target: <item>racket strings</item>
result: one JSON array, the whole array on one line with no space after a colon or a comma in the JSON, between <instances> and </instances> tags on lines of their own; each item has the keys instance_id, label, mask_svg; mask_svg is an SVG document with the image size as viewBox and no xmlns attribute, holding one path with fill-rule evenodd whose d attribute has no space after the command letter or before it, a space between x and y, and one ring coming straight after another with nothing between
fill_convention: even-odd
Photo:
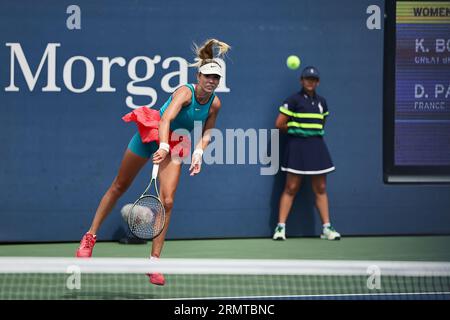
<instances>
[{"instance_id":1,"label":"racket strings","mask_svg":"<svg viewBox=\"0 0 450 320\"><path fill-rule=\"evenodd\" d=\"M131 209L129 216L129 224L130 230L136 237L144 239L151 239L157 236L163 230L165 215L164 208L160 200L153 196L144 196L137 201Z\"/></svg>"}]
</instances>

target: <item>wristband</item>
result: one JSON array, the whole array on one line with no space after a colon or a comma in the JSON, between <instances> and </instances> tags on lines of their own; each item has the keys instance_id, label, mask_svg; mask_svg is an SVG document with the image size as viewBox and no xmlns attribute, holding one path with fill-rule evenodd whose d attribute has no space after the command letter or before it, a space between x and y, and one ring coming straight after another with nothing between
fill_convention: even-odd
<instances>
[{"instance_id":1,"label":"wristband","mask_svg":"<svg viewBox=\"0 0 450 320\"><path fill-rule=\"evenodd\" d=\"M202 157L203 153L203 149L199 148L198 148L194 150L193 155L193 156L198 155L201 157Z\"/></svg>"},{"instance_id":2,"label":"wristband","mask_svg":"<svg viewBox=\"0 0 450 320\"><path fill-rule=\"evenodd\" d=\"M170 147L169 144L161 142L159 145L159 149L166 150L164 151L168 152L170 151Z\"/></svg>"}]
</instances>

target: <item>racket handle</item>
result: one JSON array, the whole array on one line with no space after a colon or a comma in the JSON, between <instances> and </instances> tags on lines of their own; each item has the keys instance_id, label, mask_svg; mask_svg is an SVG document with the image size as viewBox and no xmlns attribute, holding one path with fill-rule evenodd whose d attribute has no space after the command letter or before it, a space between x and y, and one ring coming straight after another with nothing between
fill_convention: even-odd
<instances>
[{"instance_id":1,"label":"racket handle","mask_svg":"<svg viewBox=\"0 0 450 320\"><path fill-rule=\"evenodd\" d=\"M156 179L157 175L158 177L159 164L154 164L153 166L152 175L152 179Z\"/></svg>"}]
</instances>

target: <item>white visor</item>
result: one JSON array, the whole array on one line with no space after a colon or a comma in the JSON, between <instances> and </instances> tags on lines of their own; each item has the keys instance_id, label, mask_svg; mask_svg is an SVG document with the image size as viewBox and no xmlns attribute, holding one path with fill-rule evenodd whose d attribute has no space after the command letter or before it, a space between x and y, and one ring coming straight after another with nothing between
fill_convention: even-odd
<instances>
[{"instance_id":1,"label":"white visor","mask_svg":"<svg viewBox=\"0 0 450 320\"><path fill-rule=\"evenodd\" d=\"M211 74L215 74L220 76L221 78L222 76L222 72L221 67L218 63L214 63L214 62L212 63L208 63L204 65L199 68L199 72L206 75Z\"/></svg>"}]
</instances>

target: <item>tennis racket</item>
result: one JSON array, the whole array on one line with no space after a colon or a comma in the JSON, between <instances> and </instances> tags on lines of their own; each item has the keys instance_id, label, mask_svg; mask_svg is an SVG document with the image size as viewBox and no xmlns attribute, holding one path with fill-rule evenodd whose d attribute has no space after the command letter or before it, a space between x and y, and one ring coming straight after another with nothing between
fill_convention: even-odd
<instances>
[{"instance_id":1,"label":"tennis racket","mask_svg":"<svg viewBox=\"0 0 450 320\"><path fill-rule=\"evenodd\" d=\"M159 168L159 164L153 164L152 176L149 184L143 193L130 209L128 216L128 226L131 233L136 237L140 239L150 240L158 236L163 230L165 223L165 210L160 198L156 181ZM148 194L154 181L155 187L156 195Z\"/></svg>"}]
</instances>

